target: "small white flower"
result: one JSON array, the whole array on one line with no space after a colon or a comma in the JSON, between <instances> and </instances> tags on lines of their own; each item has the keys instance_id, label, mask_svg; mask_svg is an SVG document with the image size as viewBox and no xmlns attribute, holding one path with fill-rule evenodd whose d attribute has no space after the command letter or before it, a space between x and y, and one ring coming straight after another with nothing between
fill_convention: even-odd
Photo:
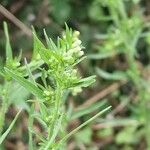
<instances>
[{"instance_id":1,"label":"small white flower","mask_svg":"<svg viewBox=\"0 0 150 150\"><path fill-rule=\"evenodd\" d=\"M80 32L78 31L74 31L73 35L74 37L78 37L80 34Z\"/></svg>"},{"instance_id":2,"label":"small white flower","mask_svg":"<svg viewBox=\"0 0 150 150\"><path fill-rule=\"evenodd\" d=\"M81 47L77 46L79 47L74 48L73 51L75 53L79 53L81 51Z\"/></svg>"},{"instance_id":3,"label":"small white flower","mask_svg":"<svg viewBox=\"0 0 150 150\"><path fill-rule=\"evenodd\" d=\"M67 53L68 56L72 56L74 52L74 49L70 49Z\"/></svg>"},{"instance_id":4,"label":"small white flower","mask_svg":"<svg viewBox=\"0 0 150 150\"><path fill-rule=\"evenodd\" d=\"M75 41L72 45L73 47L77 47L78 46L82 43L81 40L79 40L79 39Z\"/></svg>"},{"instance_id":5,"label":"small white flower","mask_svg":"<svg viewBox=\"0 0 150 150\"><path fill-rule=\"evenodd\" d=\"M75 69L73 69L72 72L73 75L76 75L77 74L77 70Z\"/></svg>"},{"instance_id":6,"label":"small white flower","mask_svg":"<svg viewBox=\"0 0 150 150\"><path fill-rule=\"evenodd\" d=\"M84 55L84 51L81 51L78 53L79 57L80 57Z\"/></svg>"},{"instance_id":7,"label":"small white flower","mask_svg":"<svg viewBox=\"0 0 150 150\"><path fill-rule=\"evenodd\" d=\"M72 89L72 93L74 96L81 92L82 92L82 88L80 87L76 87Z\"/></svg>"}]
</instances>

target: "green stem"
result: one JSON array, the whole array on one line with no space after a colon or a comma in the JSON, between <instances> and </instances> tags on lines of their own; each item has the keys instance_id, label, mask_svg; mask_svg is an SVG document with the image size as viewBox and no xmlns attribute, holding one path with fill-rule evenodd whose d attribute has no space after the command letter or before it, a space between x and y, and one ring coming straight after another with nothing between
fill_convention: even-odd
<instances>
[{"instance_id":1,"label":"green stem","mask_svg":"<svg viewBox=\"0 0 150 150\"><path fill-rule=\"evenodd\" d=\"M33 129L33 124L34 118L33 117L34 109L34 105L33 103L30 109L29 114L28 126L29 140L29 149L32 150L33 150L33 139L31 130Z\"/></svg>"},{"instance_id":2,"label":"green stem","mask_svg":"<svg viewBox=\"0 0 150 150\"><path fill-rule=\"evenodd\" d=\"M2 100L2 105L0 111L0 118L1 116L0 123L0 137L2 133L5 120L5 115L7 111L7 104L5 100Z\"/></svg>"},{"instance_id":3,"label":"green stem","mask_svg":"<svg viewBox=\"0 0 150 150\"><path fill-rule=\"evenodd\" d=\"M55 124L57 121L59 116L60 104L62 92L62 90L58 84L56 91L55 100L55 107L54 105L55 108L52 120L50 128L48 135L48 139L50 139L52 137Z\"/></svg>"},{"instance_id":4,"label":"green stem","mask_svg":"<svg viewBox=\"0 0 150 150\"><path fill-rule=\"evenodd\" d=\"M0 111L0 118L1 116L0 123L0 137L2 133L5 120L5 115L7 111L9 106L8 97L8 90L10 85L11 84L7 83L4 85L6 86L3 91L4 91L2 98L2 105Z\"/></svg>"}]
</instances>

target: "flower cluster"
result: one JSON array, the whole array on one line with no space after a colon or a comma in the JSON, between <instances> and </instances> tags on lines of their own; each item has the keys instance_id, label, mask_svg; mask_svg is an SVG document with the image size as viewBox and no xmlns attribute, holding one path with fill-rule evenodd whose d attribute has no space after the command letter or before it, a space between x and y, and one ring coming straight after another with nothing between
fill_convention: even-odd
<instances>
[{"instance_id":1,"label":"flower cluster","mask_svg":"<svg viewBox=\"0 0 150 150\"><path fill-rule=\"evenodd\" d=\"M64 53L63 51L63 56L65 61L69 64L72 64L78 59L82 56L84 55L84 51L82 50L83 48L81 44L82 43L80 39L79 41L79 37L80 33L79 31L74 31L72 35L71 34L72 38L72 41L69 47L67 48L66 49ZM66 35L64 35L63 38L64 41L68 40L67 39Z\"/></svg>"},{"instance_id":2,"label":"flower cluster","mask_svg":"<svg viewBox=\"0 0 150 150\"><path fill-rule=\"evenodd\" d=\"M74 67L74 63L75 65L79 59L80 60L84 54L82 43L80 39L79 38L80 33L79 31L75 31L73 32L70 30L68 30L68 32L63 33L62 38L60 38L59 37L58 42L56 47L59 49L52 51L50 51L54 54L48 59L49 71L48 69L49 75L51 75L55 72L54 76L57 78L56 75L57 77L60 73L63 77L64 78L59 78L63 86L63 88L69 88L73 91L74 88L76 87L72 86L80 80L80 78L78 75L77 69ZM77 91L73 93L76 93L81 92L81 88L80 87L80 91L78 87L78 90L74 90ZM48 97L48 96L49 95L45 96ZM47 92L46 93L47 95Z\"/></svg>"}]
</instances>

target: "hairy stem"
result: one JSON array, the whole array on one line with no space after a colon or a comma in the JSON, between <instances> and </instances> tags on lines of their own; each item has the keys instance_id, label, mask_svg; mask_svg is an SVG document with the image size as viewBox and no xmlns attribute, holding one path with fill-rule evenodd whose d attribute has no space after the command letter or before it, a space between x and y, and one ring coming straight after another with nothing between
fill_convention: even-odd
<instances>
[{"instance_id":1,"label":"hairy stem","mask_svg":"<svg viewBox=\"0 0 150 150\"><path fill-rule=\"evenodd\" d=\"M0 111L0 137L2 133L5 120L5 115L7 111L9 106L8 99L8 92L9 84L6 83L6 86L3 91L2 102L1 108Z\"/></svg>"},{"instance_id":2,"label":"hairy stem","mask_svg":"<svg viewBox=\"0 0 150 150\"><path fill-rule=\"evenodd\" d=\"M50 139L52 137L54 128L55 127L55 123L57 122L59 115L59 111L61 107L60 108L60 103L62 95L62 90L58 84L56 91L55 95L56 93L55 98L55 109L52 120L50 128L48 135L48 139Z\"/></svg>"}]
</instances>

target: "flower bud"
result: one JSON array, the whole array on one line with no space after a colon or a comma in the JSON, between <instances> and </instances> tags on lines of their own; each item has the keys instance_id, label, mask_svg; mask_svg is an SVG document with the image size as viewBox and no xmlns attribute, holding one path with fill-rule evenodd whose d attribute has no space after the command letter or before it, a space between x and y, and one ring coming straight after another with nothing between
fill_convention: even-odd
<instances>
[{"instance_id":1,"label":"flower bud","mask_svg":"<svg viewBox=\"0 0 150 150\"><path fill-rule=\"evenodd\" d=\"M77 47L78 46L82 43L81 40L76 40L72 45L73 47Z\"/></svg>"},{"instance_id":2,"label":"flower bud","mask_svg":"<svg viewBox=\"0 0 150 150\"><path fill-rule=\"evenodd\" d=\"M80 34L80 32L78 31L74 31L73 35L74 37L78 37Z\"/></svg>"},{"instance_id":3,"label":"flower bud","mask_svg":"<svg viewBox=\"0 0 150 150\"><path fill-rule=\"evenodd\" d=\"M84 51L80 51L78 54L79 58L80 57L84 55Z\"/></svg>"}]
</instances>

